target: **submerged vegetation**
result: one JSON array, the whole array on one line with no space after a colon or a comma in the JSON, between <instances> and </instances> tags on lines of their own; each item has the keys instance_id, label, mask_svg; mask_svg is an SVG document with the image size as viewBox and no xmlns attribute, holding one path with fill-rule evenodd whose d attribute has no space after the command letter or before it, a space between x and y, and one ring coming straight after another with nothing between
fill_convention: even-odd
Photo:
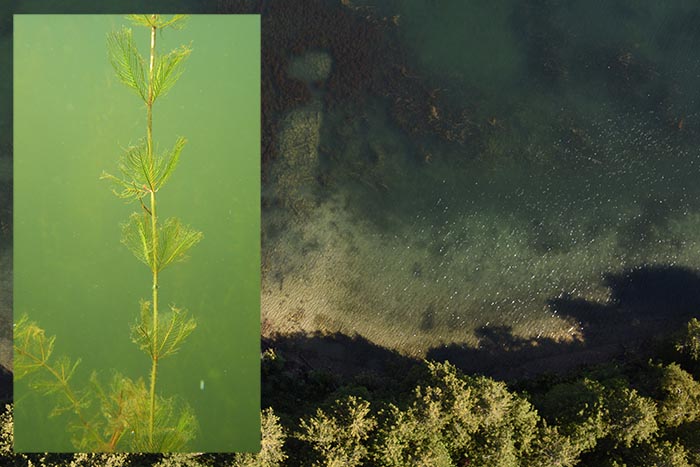
<instances>
[{"instance_id":1,"label":"submerged vegetation","mask_svg":"<svg viewBox=\"0 0 700 467\"><path fill-rule=\"evenodd\" d=\"M678 336L657 343L648 355L629 356L623 361L585 367L569 375L549 375L508 385L485 376L467 376L447 361L415 363L411 371L346 377L296 364L294 354L287 359L271 348L262 354L264 409L261 414L262 446L260 453L228 454L77 454L73 455L12 454L12 406L7 406L1 420L0 459L4 465L24 465L28 460L38 466L99 466L262 467L299 466L459 466L510 467L589 466L688 467L700 464L700 358L685 349L697 336L694 319Z\"/></svg>"},{"instance_id":2,"label":"submerged vegetation","mask_svg":"<svg viewBox=\"0 0 700 467\"><path fill-rule=\"evenodd\" d=\"M202 233L185 226L178 218L159 219L156 195L166 183L175 169L186 140L178 137L171 151L165 154L156 154L153 135L153 106L157 99L167 93L183 71L182 64L191 52L185 45L166 54L156 53L157 32L167 28L180 28L186 16L178 15L168 18L157 15L132 15L128 18L136 25L148 28L150 35L150 56L145 60L137 50L131 29L125 28L108 35L109 57L119 80L137 93L146 105L146 137L137 144L126 149L119 163L120 177L104 173L101 177L114 182L117 197L140 203L140 212L134 213L122 227L122 242L152 273L151 300L141 300L139 316L131 329L132 340L151 360L149 380L131 378L116 372L107 386L101 383L97 373L93 371L88 387L78 389L73 385L72 378L80 361L54 356L55 337L48 337L42 328L25 316L19 319L15 327L15 376L19 379L30 376L32 388L56 396L56 405L51 415L69 412L74 416L70 424L75 448L88 451L130 451L161 452L182 450L195 435L197 424L194 414L187 404L174 398L161 396L157 391L158 367L160 360L176 353L183 341L196 327L196 322L185 310L172 305L167 313L159 308L159 274L167 266L184 258L187 251L202 239Z\"/></svg>"}]
</instances>

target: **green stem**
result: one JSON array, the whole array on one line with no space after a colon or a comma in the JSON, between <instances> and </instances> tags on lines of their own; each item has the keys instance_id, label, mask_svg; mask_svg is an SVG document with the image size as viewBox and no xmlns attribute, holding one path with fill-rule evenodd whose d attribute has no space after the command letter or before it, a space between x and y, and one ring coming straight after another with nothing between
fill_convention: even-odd
<instances>
[{"instance_id":1,"label":"green stem","mask_svg":"<svg viewBox=\"0 0 700 467\"><path fill-rule=\"evenodd\" d=\"M150 62L149 63L149 80L147 104L147 147L151 172L153 168L154 163L152 141L153 141L152 134L152 117L153 95L153 79L155 55L156 33L156 28L155 23L156 15L152 15L153 25L151 29ZM151 190L153 190L154 186L150 186Z\"/></svg>"},{"instance_id":2,"label":"green stem","mask_svg":"<svg viewBox=\"0 0 700 467\"><path fill-rule=\"evenodd\" d=\"M156 210L155 193L151 191L151 212L153 239L153 284L152 288L153 298L153 323L152 327L153 331L152 352L152 364L150 386L150 403L149 426L149 441L152 445L152 438L154 426L155 400L155 391L158 361L158 350L157 346L158 338L158 281L157 254Z\"/></svg>"},{"instance_id":3,"label":"green stem","mask_svg":"<svg viewBox=\"0 0 700 467\"><path fill-rule=\"evenodd\" d=\"M155 406L155 394L158 359L157 349L158 335L158 266L157 262L158 254L158 243L155 188L152 184L150 188L150 206L152 233L152 260L153 282L152 288L153 298L153 321L152 328L153 332L152 343L152 365L150 383L149 437L149 444L153 450L153 441ZM150 165L151 173L154 173L154 162L152 126L153 86L156 34L156 28L155 23L156 15L152 15L153 25L151 28L151 39L148 94L147 111L147 140L148 156Z\"/></svg>"}]
</instances>

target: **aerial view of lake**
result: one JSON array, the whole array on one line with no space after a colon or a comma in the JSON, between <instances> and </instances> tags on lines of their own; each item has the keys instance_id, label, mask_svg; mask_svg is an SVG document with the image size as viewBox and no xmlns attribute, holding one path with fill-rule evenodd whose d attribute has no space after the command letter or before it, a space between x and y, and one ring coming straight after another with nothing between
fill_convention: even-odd
<instances>
[{"instance_id":1,"label":"aerial view of lake","mask_svg":"<svg viewBox=\"0 0 700 467\"><path fill-rule=\"evenodd\" d=\"M700 13L689 1L670 4L595 1L570 3L500 1L439 4L425 0L405 2L352 2L349 9L359 16L368 15L366 31L358 33L354 47L369 50L358 63L347 64L352 56L331 40L297 40L287 57L284 80L303 86L303 100L281 115L275 136L275 156L263 176L263 331L286 333L312 332L356 334L377 344L417 357L449 345L477 349L495 334L515 342L581 344L594 337L588 324L603 316L640 329L689 311L698 295L682 296L685 285L699 283L695 270L700 267L700 148L700 86L700 36L695 25ZM630 300L630 290L644 291L649 296Z\"/></svg>"}]
</instances>

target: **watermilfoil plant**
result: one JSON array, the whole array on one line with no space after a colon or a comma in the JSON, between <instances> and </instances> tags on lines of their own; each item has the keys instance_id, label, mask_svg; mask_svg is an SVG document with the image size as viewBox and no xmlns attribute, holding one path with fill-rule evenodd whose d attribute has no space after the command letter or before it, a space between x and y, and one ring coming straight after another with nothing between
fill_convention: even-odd
<instances>
[{"instance_id":1,"label":"watermilfoil plant","mask_svg":"<svg viewBox=\"0 0 700 467\"><path fill-rule=\"evenodd\" d=\"M109 57L118 78L141 98L146 108L146 137L125 150L118 164L119 176L103 173L101 178L114 182L114 193L119 197L139 204L139 208L122 227L122 241L151 272L150 299L142 299L137 319L131 328L132 341L150 358L150 373L147 378L132 379L116 372L108 388L99 382L97 374L93 372L88 387L76 389L70 380L80 361L53 357L55 337L46 337L44 330L24 316L15 324L15 375L18 379L32 375L31 386L44 392L56 394L58 403L51 414L73 412L73 443L77 449L93 451L114 451L118 450L160 452L182 450L195 435L197 424L194 415L188 405L173 398L161 396L157 391L159 361L177 352L183 341L196 327L196 322L184 309L171 305L166 312L159 308L159 274L170 265L185 258L187 251L201 240L202 233L188 227L177 218L159 219L157 195L174 172L186 142L185 138L178 138L171 150L163 154L156 152L153 135L153 104L171 89L182 73L184 61L192 50L184 45L164 55L156 53L157 32L167 28L179 29L186 18L183 14L166 17L155 15L132 15L128 17L135 25L148 28L150 35L150 52L147 59L140 54L134 42L132 29L123 28L108 35Z\"/></svg>"}]
</instances>

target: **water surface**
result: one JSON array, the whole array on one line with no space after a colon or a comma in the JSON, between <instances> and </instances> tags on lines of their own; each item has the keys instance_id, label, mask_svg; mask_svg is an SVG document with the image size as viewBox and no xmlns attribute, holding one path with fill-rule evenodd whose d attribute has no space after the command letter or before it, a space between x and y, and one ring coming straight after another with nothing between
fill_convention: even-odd
<instances>
[{"instance_id":1,"label":"water surface","mask_svg":"<svg viewBox=\"0 0 700 467\"><path fill-rule=\"evenodd\" d=\"M444 130L442 134L411 134L398 123L390 101L377 95L331 108L323 106L321 97L287 115L280 133L280 156L266 194L280 202L264 211L263 316L276 329L357 333L383 345L421 356L432 347L454 343L477 347L485 329L498 327L522 338L575 342L586 340L581 321L563 313L554 305L563 298L611 306L610 277L643 268L700 268L699 208L698 93L700 39L690 18L700 18L700 10L692 3L587 2L583 4L503 1L441 4L429 1L352 3L354 8L386 19L408 57L404 67L430 90L424 121ZM325 88L310 85L322 97Z\"/></svg>"}]
</instances>

